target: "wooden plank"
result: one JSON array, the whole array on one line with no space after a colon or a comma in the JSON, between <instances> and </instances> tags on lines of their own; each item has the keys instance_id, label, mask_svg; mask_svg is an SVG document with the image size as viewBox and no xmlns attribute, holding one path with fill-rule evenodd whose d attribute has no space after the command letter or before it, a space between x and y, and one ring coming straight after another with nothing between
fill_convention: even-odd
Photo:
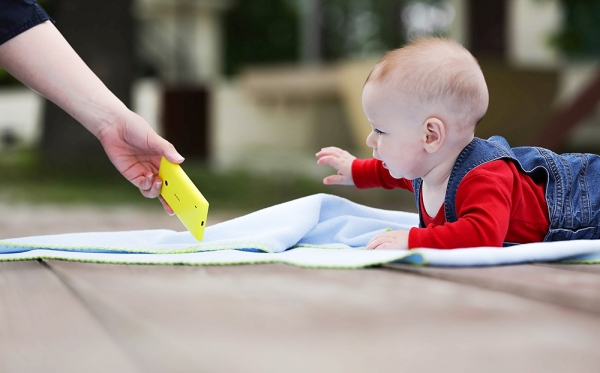
<instances>
[{"instance_id":1,"label":"wooden plank","mask_svg":"<svg viewBox=\"0 0 600 373\"><path fill-rule=\"evenodd\" d=\"M560 269L579 272L591 273L600 275L600 265L596 264L551 264L542 263L534 265L538 266L542 266L556 269Z\"/></svg>"},{"instance_id":2,"label":"wooden plank","mask_svg":"<svg viewBox=\"0 0 600 373\"><path fill-rule=\"evenodd\" d=\"M0 263L0 372L133 372L137 371L133 363L86 308L44 264L36 261Z\"/></svg>"},{"instance_id":3,"label":"wooden plank","mask_svg":"<svg viewBox=\"0 0 600 373\"><path fill-rule=\"evenodd\" d=\"M580 310L600 314L600 276L590 273L574 271L568 271L548 266L526 265L468 268L448 268L420 267L398 264L390 264L385 267L395 269L431 277L475 286L488 289L497 290L524 297L548 303L570 307Z\"/></svg>"},{"instance_id":4,"label":"wooden plank","mask_svg":"<svg viewBox=\"0 0 600 373\"><path fill-rule=\"evenodd\" d=\"M314 270L282 265L217 266L209 267L169 266L127 266L50 261L49 265L64 278L105 324L106 328L130 351L145 371L272 372L300 372L315 371L338 372L392 371L497 372L596 372L600 362L600 316L532 301L511 295L390 270Z\"/></svg>"}]
</instances>

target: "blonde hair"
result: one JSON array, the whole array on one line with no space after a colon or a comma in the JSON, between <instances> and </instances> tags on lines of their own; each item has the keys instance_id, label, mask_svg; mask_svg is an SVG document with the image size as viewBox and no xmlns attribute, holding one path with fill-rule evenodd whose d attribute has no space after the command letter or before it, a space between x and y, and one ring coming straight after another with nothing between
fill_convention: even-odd
<instances>
[{"instance_id":1,"label":"blonde hair","mask_svg":"<svg viewBox=\"0 0 600 373\"><path fill-rule=\"evenodd\" d=\"M489 95L483 74L477 60L460 44L452 40L436 37L428 37L415 40L403 47L389 52L377 64L371 72L365 83L374 82L384 82L393 84L411 97L418 107L441 104L446 110L446 114L453 115L454 119L461 124L475 126L486 113L489 101Z\"/></svg>"}]
</instances>

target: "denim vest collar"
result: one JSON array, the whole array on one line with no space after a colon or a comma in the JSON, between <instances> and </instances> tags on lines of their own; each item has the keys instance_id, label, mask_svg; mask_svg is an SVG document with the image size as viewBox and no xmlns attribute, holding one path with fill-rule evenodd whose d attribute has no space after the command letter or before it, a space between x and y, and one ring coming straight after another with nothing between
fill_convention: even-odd
<instances>
[{"instance_id":1,"label":"denim vest collar","mask_svg":"<svg viewBox=\"0 0 600 373\"><path fill-rule=\"evenodd\" d=\"M487 141L479 138L474 138L460 153L455 162L449 178L444 203L444 210L446 222L454 222L458 220L455 207L455 201L456 193L461 181L471 170L483 164L503 158L516 159L513 152L504 138L496 136ZM414 194L420 219L420 226L423 227L424 225L420 208L422 179L420 178L412 181L414 190Z\"/></svg>"}]
</instances>

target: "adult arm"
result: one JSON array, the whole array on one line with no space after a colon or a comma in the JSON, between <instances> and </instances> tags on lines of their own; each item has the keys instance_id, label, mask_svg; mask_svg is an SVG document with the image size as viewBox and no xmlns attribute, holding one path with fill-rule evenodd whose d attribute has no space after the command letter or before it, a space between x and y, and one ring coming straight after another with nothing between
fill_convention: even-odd
<instances>
[{"instance_id":1,"label":"adult arm","mask_svg":"<svg viewBox=\"0 0 600 373\"><path fill-rule=\"evenodd\" d=\"M181 163L183 159L171 144L159 136L144 119L131 111L109 90L81 59L51 22L47 21L29 29L0 45L0 65L16 78L59 106L78 121L100 140L109 158L116 168L147 197L152 198L159 196L162 183L157 176L161 155L174 163ZM173 211L160 199L168 213Z\"/></svg>"}]
</instances>

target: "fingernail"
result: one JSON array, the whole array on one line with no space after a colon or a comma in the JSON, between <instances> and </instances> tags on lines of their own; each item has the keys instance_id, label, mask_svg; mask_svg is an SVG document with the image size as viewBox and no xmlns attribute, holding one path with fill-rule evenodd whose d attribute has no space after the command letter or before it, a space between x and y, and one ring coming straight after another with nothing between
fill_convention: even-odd
<instances>
[{"instance_id":1,"label":"fingernail","mask_svg":"<svg viewBox=\"0 0 600 373\"><path fill-rule=\"evenodd\" d=\"M160 181L156 181L154 185L155 189L160 189L160 188L162 184L162 182Z\"/></svg>"},{"instance_id":2,"label":"fingernail","mask_svg":"<svg viewBox=\"0 0 600 373\"><path fill-rule=\"evenodd\" d=\"M173 213L168 213L169 216L174 216L175 215L174 211Z\"/></svg>"}]
</instances>

